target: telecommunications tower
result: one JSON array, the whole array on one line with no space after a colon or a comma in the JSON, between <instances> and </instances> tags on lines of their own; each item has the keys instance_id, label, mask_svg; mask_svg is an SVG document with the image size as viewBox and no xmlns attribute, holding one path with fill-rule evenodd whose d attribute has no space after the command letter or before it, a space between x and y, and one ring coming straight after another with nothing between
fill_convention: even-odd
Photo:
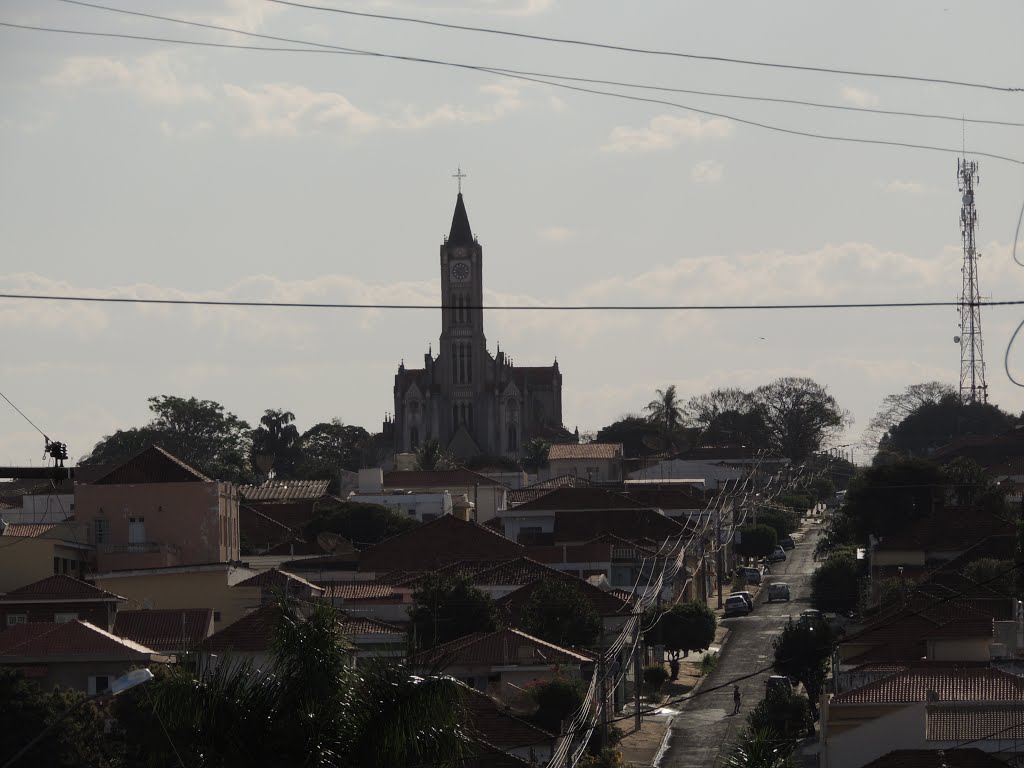
<instances>
[{"instance_id":1,"label":"telecommunications tower","mask_svg":"<svg viewBox=\"0 0 1024 768\"><path fill-rule=\"evenodd\" d=\"M961 355L959 396L961 403L987 402L987 388L984 365L977 263L979 257L975 245L975 228L977 221L974 194L974 185L980 182L977 162L960 158L958 162L958 188L962 195L962 203L960 219L963 245L962 289L958 304L960 315L960 333L954 340L959 343Z\"/></svg>"}]
</instances>

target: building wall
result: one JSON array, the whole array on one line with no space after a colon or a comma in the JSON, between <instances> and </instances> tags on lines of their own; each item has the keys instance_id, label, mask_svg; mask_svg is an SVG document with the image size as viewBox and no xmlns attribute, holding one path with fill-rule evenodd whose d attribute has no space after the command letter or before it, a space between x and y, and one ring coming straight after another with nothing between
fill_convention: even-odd
<instances>
[{"instance_id":1,"label":"building wall","mask_svg":"<svg viewBox=\"0 0 1024 768\"><path fill-rule=\"evenodd\" d=\"M404 516L413 518L420 522L429 521L443 515L452 513L452 498L448 491L429 493L391 493L357 494L349 497L350 501L362 503L376 504L397 510Z\"/></svg>"},{"instance_id":2,"label":"building wall","mask_svg":"<svg viewBox=\"0 0 1024 768\"><path fill-rule=\"evenodd\" d=\"M425 494L436 494L445 490L451 498L461 495L465 495L469 501L476 504L477 522L482 524L495 517L507 507L507 490L504 486L492 485L451 486L446 488L407 486L390 486L384 489L384 492L399 490Z\"/></svg>"},{"instance_id":3,"label":"building wall","mask_svg":"<svg viewBox=\"0 0 1024 768\"><path fill-rule=\"evenodd\" d=\"M990 646L993 641L992 637L979 637L975 638L933 640L927 641L927 656L929 660L958 662L967 661L982 661L986 662L990 660Z\"/></svg>"},{"instance_id":4,"label":"building wall","mask_svg":"<svg viewBox=\"0 0 1024 768\"><path fill-rule=\"evenodd\" d=\"M231 483L213 481L189 483L152 483L133 485L80 485L76 487L76 519L88 525L90 541L96 543L96 520L106 520L109 527L109 540L97 545L97 571L102 572L121 569L201 564L234 561L239 559L238 495ZM144 544L129 543L129 528L131 518L143 518Z\"/></svg>"},{"instance_id":5,"label":"building wall","mask_svg":"<svg viewBox=\"0 0 1024 768\"><path fill-rule=\"evenodd\" d=\"M921 703L891 708L872 719L863 720L861 725L842 732L828 729L822 739L822 768L858 768L896 749L925 749L931 747L925 743L925 706Z\"/></svg>"},{"instance_id":6,"label":"building wall","mask_svg":"<svg viewBox=\"0 0 1024 768\"><path fill-rule=\"evenodd\" d=\"M622 465L621 458L613 459L558 459L549 461L549 467L546 471L547 478L565 475L571 475L597 482L617 482L622 480Z\"/></svg>"},{"instance_id":7,"label":"building wall","mask_svg":"<svg viewBox=\"0 0 1024 768\"><path fill-rule=\"evenodd\" d=\"M216 570L189 570L145 573L136 571L123 574L100 574L95 577L95 586L128 598L124 609L168 609L209 608L214 611L214 626L216 631L236 621L260 605L260 588L235 588L231 586L257 573L249 569L224 567Z\"/></svg>"},{"instance_id":8,"label":"building wall","mask_svg":"<svg viewBox=\"0 0 1024 768\"><path fill-rule=\"evenodd\" d=\"M4 520L9 523L27 524L36 523L58 523L66 520L74 515L74 496L70 494L23 495L21 509L4 510L2 515Z\"/></svg>"},{"instance_id":9,"label":"building wall","mask_svg":"<svg viewBox=\"0 0 1024 768\"><path fill-rule=\"evenodd\" d=\"M86 573L90 551L85 542L84 526L76 528L83 536L81 545L58 538L36 537L14 537L4 536L2 540L4 548L0 557L0 592L8 592L56 574L62 574L82 579ZM75 524L66 524L57 529L53 529L50 533L59 534L63 531L71 531Z\"/></svg>"},{"instance_id":10,"label":"building wall","mask_svg":"<svg viewBox=\"0 0 1024 768\"><path fill-rule=\"evenodd\" d=\"M112 602L58 602L15 604L0 603L0 631L10 625L8 616L25 616L25 623L43 623L56 622L58 614L74 614L73 618L81 619L107 631L112 629L116 612L116 605Z\"/></svg>"},{"instance_id":11,"label":"building wall","mask_svg":"<svg viewBox=\"0 0 1024 768\"><path fill-rule=\"evenodd\" d=\"M90 690L90 677L106 676L110 682L134 668L151 665L140 660L127 658L122 660L66 661L42 663L10 664L6 662L3 666L9 669L21 669L27 677L47 691L57 686L81 691L85 693L96 693Z\"/></svg>"}]
</instances>

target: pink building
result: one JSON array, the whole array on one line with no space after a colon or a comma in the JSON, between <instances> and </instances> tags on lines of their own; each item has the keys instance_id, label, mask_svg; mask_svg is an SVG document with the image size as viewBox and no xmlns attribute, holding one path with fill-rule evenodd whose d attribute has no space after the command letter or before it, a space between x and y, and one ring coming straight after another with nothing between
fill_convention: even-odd
<instances>
[{"instance_id":1,"label":"pink building","mask_svg":"<svg viewBox=\"0 0 1024 768\"><path fill-rule=\"evenodd\" d=\"M89 539L96 547L96 572L229 562L239 559L239 497L233 483L209 479L159 447L152 446L92 483L75 487L75 512L77 521L88 525Z\"/></svg>"}]
</instances>

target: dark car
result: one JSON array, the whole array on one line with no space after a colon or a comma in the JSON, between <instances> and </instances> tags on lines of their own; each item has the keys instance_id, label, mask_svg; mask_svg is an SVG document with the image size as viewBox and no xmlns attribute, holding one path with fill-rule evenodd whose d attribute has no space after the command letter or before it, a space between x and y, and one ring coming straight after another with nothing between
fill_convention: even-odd
<instances>
[{"instance_id":1,"label":"dark car","mask_svg":"<svg viewBox=\"0 0 1024 768\"><path fill-rule=\"evenodd\" d=\"M778 543L785 550L790 550L795 549L796 544L794 540L791 535L787 535L779 538Z\"/></svg>"},{"instance_id":2,"label":"dark car","mask_svg":"<svg viewBox=\"0 0 1024 768\"><path fill-rule=\"evenodd\" d=\"M776 546L773 552L766 557L767 562L772 563L779 562L787 560L787 556L784 549L780 546Z\"/></svg>"}]
</instances>

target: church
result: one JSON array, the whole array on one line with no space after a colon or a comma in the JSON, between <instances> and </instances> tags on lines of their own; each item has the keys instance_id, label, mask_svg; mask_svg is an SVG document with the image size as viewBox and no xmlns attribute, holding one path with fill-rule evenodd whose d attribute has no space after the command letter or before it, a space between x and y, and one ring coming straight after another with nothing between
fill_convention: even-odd
<instances>
[{"instance_id":1,"label":"church","mask_svg":"<svg viewBox=\"0 0 1024 768\"><path fill-rule=\"evenodd\" d=\"M471 229L463 196L459 190L449 235L440 246L441 305L441 329L438 353L426 352L423 368L407 368L402 362L394 380L394 419L391 425L396 452L413 452L423 441L435 440L454 457L465 460L478 457L518 459L525 444L537 436L551 442L573 442L578 439L562 426L562 376L556 359L552 366L518 367L499 348L494 356L487 348L483 320L483 249Z\"/></svg>"}]
</instances>

